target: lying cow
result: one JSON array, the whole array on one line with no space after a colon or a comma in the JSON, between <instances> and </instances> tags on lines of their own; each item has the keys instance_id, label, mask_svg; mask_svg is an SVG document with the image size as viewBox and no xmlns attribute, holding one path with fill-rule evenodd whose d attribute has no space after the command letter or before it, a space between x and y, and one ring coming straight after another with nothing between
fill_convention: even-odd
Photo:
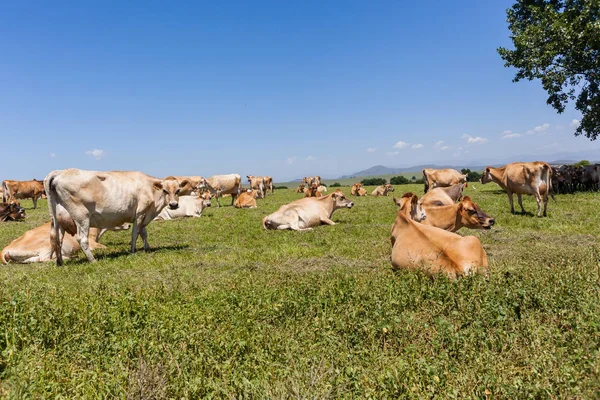
<instances>
[{"instance_id":1,"label":"lying cow","mask_svg":"<svg viewBox=\"0 0 600 400\"><path fill-rule=\"evenodd\" d=\"M89 228L112 229L127 223L132 223L131 253L135 253L137 239L140 234L144 242L144 249L149 251L148 235L146 226L167 206L173 209L179 208L179 190L187 185L188 181L178 182L173 176L161 180L136 171L127 172L119 171L103 172L74 169L52 171L44 181L53 223L50 239L57 256L57 265L63 264L60 238L62 229L57 217L59 211L58 207L62 206L72 218L76 226L77 239L89 262L94 262L95 259L89 248Z\"/></svg>"},{"instance_id":2,"label":"lying cow","mask_svg":"<svg viewBox=\"0 0 600 400\"><path fill-rule=\"evenodd\" d=\"M401 199L400 209L397 214L391 233L392 250L391 261L394 269L422 269L431 274L444 273L451 278L487 270L488 263L486 254L478 238L471 236L463 237L457 234L416 222L411 218L411 214L418 216L418 197L412 193L405 193Z\"/></svg>"},{"instance_id":3,"label":"lying cow","mask_svg":"<svg viewBox=\"0 0 600 400\"><path fill-rule=\"evenodd\" d=\"M15 201L11 201L10 203L0 203L0 222L13 221L21 220L25 218L25 209L20 206L19 202Z\"/></svg>"},{"instance_id":4,"label":"lying cow","mask_svg":"<svg viewBox=\"0 0 600 400\"><path fill-rule=\"evenodd\" d=\"M211 206L211 198L210 193L205 192L200 196L181 196L179 199L179 207L175 209L172 209L168 207L163 208L159 215L153 219L155 220L169 220L187 217L193 217L197 218L201 217L204 209Z\"/></svg>"},{"instance_id":5,"label":"lying cow","mask_svg":"<svg viewBox=\"0 0 600 400\"><path fill-rule=\"evenodd\" d=\"M256 208L257 206L256 200L259 196L259 192L256 190L247 190L240 194L236 200L234 206L237 208Z\"/></svg>"},{"instance_id":6,"label":"lying cow","mask_svg":"<svg viewBox=\"0 0 600 400\"><path fill-rule=\"evenodd\" d=\"M523 214L525 214L525 210L522 203L522 194L530 194L534 195L538 204L538 217L542 217L542 201L543 203L543 216L547 216L547 210L548 196L551 191L551 185L552 171L548 163L542 162L515 162L500 168L487 167L484 172L481 179L481 183L485 184L493 181L505 190L508 196L511 209L511 213L514 213L513 194L516 193Z\"/></svg>"},{"instance_id":7,"label":"lying cow","mask_svg":"<svg viewBox=\"0 0 600 400\"><path fill-rule=\"evenodd\" d=\"M265 198L268 190L270 190L273 195L273 184L272 177L268 176L256 176L248 175L247 177L250 184L250 188L257 191L259 195L259 198Z\"/></svg>"},{"instance_id":8,"label":"lying cow","mask_svg":"<svg viewBox=\"0 0 600 400\"><path fill-rule=\"evenodd\" d=\"M319 185L321 186L318 186L317 190L321 193L326 193L327 191L327 187L323 185Z\"/></svg>"},{"instance_id":9,"label":"lying cow","mask_svg":"<svg viewBox=\"0 0 600 400\"><path fill-rule=\"evenodd\" d=\"M221 197L226 194L230 194L232 198L232 206L234 203L236 198L241 191L241 178L239 174L229 174L225 175L215 175L204 180L203 184L200 184L200 188L208 189L211 193L216 195L218 207L221 207L220 201Z\"/></svg>"},{"instance_id":10,"label":"lying cow","mask_svg":"<svg viewBox=\"0 0 600 400\"><path fill-rule=\"evenodd\" d=\"M358 183L353 184L352 189L351 187L351 192L350 194L354 196L358 196L358 192L359 190L362 186L362 184L357 182Z\"/></svg>"},{"instance_id":11,"label":"lying cow","mask_svg":"<svg viewBox=\"0 0 600 400\"><path fill-rule=\"evenodd\" d=\"M448 187L440 187L429 190L420 200L421 204L438 205L449 205L454 204L462 198L463 189L466 184L458 184Z\"/></svg>"},{"instance_id":12,"label":"lying cow","mask_svg":"<svg viewBox=\"0 0 600 400\"><path fill-rule=\"evenodd\" d=\"M323 195L322 194L318 189L317 185L316 184L312 184L310 188L308 188L304 189L305 198L306 197L320 197Z\"/></svg>"},{"instance_id":13,"label":"lying cow","mask_svg":"<svg viewBox=\"0 0 600 400\"><path fill-rule=\"evenodd\" d=\"M458 204L454 204L441 206L431 205L423 205L427 215L427 219L423 223L426 225L432 226L452 232L455 232L463 227L471 229L490 229L495 223L495 219L490 217L482 211L478 205L471 200L469 196L465 196Z\"/></svg>"},{"instance_id":14,"label":"lying cow","mask_svg":"<svg viewBox=\"0 0 600 400\"><path fill-rule=\"evenodd\" d=\"M368 194L367 190L364 188L362 187L358 189L358 193L357 191L359 197L367 196Z\"/></svg>"},{"instance_id":15,"label":"lying cow","mask_svg":"<svg viewBox=\"0 0 600 400\"><path fill-rule=\"evenodd\" d=\"M24 263L45 262L53 260L56 258L49 240L53 223L49 222L47 223L28 231L20 237L12 241L9 245L4 248L0 254L0 259L4 265L9 262ZM67 259L71 258L81 249L78 242L73 234L65 231L62 241L62 258ZM89 233L89 246L92 251L96 249L107 247L97 242L107 229L90 228ZM114 230L129 229L129 224L113 229Z\"/></svg>"},{"instance_id":16,"label":"lying cow","mask_svg":"<svg viewBox=\"0 0 600 400\"><path fill-rule=\"evenodd\" d=\"M394 189L391 184L387 183L389 184L382 185L373 190L372 195L377 197L382 196L388 196L388 193L394 191Z\"/></svg>"},{"instance_id":17,"label":"lying cow","mask_svg":"<svg viewBox=\"0 0 600 400\"><path fill-rule=\"evenodd\" d=\"M438 187L446 187L458 184L467 182L468 174L462 174L458 171L453 169L436 169L428 168L422 170L422 172L424 183L424 193L426 193L431 189Z\"/></svg>"},{"instance_id":18,"label":"lying cow","mask_svg":"<svg viewBox=\"0 0 600 400\"><path fill-rule=\"evenodd\" d=\"M34 179L30 181L26 181L4 180L2 183L3 193L2 197L4 202L9 202L16 199L25 199L30 198L33 200L34 210L37 206L37 201L44 193L43 182Z\"/></svg>"},{"instance_id":19,"label":"lying cow","mask_svg":"<svg viewBox=\"0 0 600 400\"><path fill-rule=\"evenodd\" d=\"M343 193L335 192L329 195L317 198L304 198L282 206L275 212L265 217L262 222L264 229L282 230L286 229L297 230L309 230L322 224L335 225L335 222L330 219L334 211L341 208L352 208L354 203L347 199Z\"/></svg>"},{"instance_id":20,"label":"lying cow","mask_svg":"<svg viewBox=\"0 0 600 400\"><path fill-rule=\"evenodd\" d=\"M304 193L304 192L306 185L304 184L300 184L297 189L296 192L297 193Z\"/></svg>"}]
</instances>

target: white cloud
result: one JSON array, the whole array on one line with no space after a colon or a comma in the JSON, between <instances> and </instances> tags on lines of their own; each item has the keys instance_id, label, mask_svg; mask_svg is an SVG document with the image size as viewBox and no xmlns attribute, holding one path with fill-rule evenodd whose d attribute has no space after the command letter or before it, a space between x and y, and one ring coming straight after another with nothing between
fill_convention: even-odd
<instances>
[{"instance_id":1,"label":"white cloud","mask_svg":"<svg viewBox=\"0 0 600 400\"><path fill-rule=\"evenodd\" d=\"M366 150L367 152L372 153L376 151L376 148L367 148Z\"/></svg>"},{"instance_id":2,"label":"white cloud","mask_svg":"<svg viewBox=\"0 0 600 400\"><path fill-rule=\"evenodd\" d=\"M533 129L526 132L527 135L536 134L534 133L542 134L550 128L550 124L546 123L545 124L538 126L537 126Z\"/></svg>"},{"instance_id":3,"label":"white cloud","mask_svg":"<svg viewBox=\"0 0 600 400\"><path fill-rule=\"evenodd\" d=\"M50 157L53 158L57 157L56 156L56 154L54 153L50 153Z\"/></svg>"},{"instance_id":4,"label":"white cloud","mask_svg":"<svg viewBox=\"0 0 600 400\"><path fill-rule=\"evenodd\" d=\"M482 144L487 142L488 140L487 138L483 138L478 136L476 137L472 137L472 136L467 134L463 134L461 137L462 139L466 139L468 143L474 144L472 143L478 143Z\"/></svg>"},{"instance_id":5,"label":"white cloud","mask_svg":"<svg viewBox=\"0 0 600 400\"><path fill-rule=\"evenodd\" d=\"M573 119L570 124L570 127L575 128L576 128L580 125L580 121L576 119Z\"/></svg>"},{"instance_id":6,"label":"white cloud","mask_svg":"<svg viewBox=\"0 0 600 400\"><path fill-rule=\"evenodd\" d=\"M107 155L107 154L104 150L98 149L95 149L86 151L87 156L88 155L90 155L93 157L97 160L99 160Z\"/></svg>"},{"instance_id":7,"label":"white cloud","mask_svg":"<svg viewBox=\"0 0 600 400\"><path fill-rule=\"evenodd\" d=\"M506 130L501 133L504 135L506 135L514 133L510 130Z\"/></svg>"},{"instance_id":8,"label":"white cloud","mask_svg":"<svg viewBox=\"0 0 600 400\"><path fill-rule=\"evenodd\" d=\"M313 156L309 155L306 159L306 161L312 161L316 159L313 157Z\"/></svg>"},{"instance_id":9,"label":"white cloud","mask_svg":"<svg viewBox=\"0 0 600 400\"><path fill-rule=\"evenodd\" d=\"M409 146L409 143L404 142L402 141L398 141L392 148L403 149Z\"/></svg>"},{"instance_id":10,"label":"white cloud","mask_svg":"<svg viewBox=\"0 0 600 400\"><path fill-rule=\"evenodd\" d=\"M451 146L447 145L446 146L444 141L437 141L434 146L437 150L441 151L445 151L446 150L451 149Z\"/></svg>"},{"instance_id":11,"label":"white cloud","mask_svg":"<svg viewBox=\"0 0 600 400\"><path fill-rule=\"evenodd\" d=\"M400 153L397 151L393 152L389 152L385 153L388 155L393 155L391 156L397 155Z\"/></svg>"},{"instance_id":12,"label":"white cloud","mask_svg":"<svg viewBox=\"0 0 600 400\"><path fill-rule=\"evenodd\" d=\"M412 147L414 149L419 149L424 147L424 145L422 144L413 144Z\"/></svg>"},{"instance_id":13,"label":"white cloud","mask_svg":"<svg viewBox=\"0 0 600 400\"><path fill-rule=\"evenodd\" d=\"M290 165L294 163L297 159L297 157L295 156L291 156L293 157L288 157L286 163Z\"/></svg>"},{"instance_id":14,"label":"white cloud","mask_svg":"<svg viewBox=\"0 0 600 400\"><path fill-rule=\"evenodd\" d=\"M511 131L505 131L505 132L504 136L501 138L505 139L509 139L514 138L521 137L522 135L518 133L511 133ZM510 133L505 133L507 132L509 132Z\"/></svg>"}]
</instances>

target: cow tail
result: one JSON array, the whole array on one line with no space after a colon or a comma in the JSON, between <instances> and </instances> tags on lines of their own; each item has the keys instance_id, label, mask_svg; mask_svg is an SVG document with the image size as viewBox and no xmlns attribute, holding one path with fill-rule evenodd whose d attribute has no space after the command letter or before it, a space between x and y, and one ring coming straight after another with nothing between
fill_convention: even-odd
<instances>
[{"instance_id":1,"label":"cow tail","mask_svg":"<svg viewBox=\"0 0 600 400\"><path fill-rule=\"evenodd\" d=\"M3 191L2 202L6 203L7 201L10 197L10 195L6 181L3 181L2 184Z\"/></svg>"},{"instance_id":2,"label":"cow tail","mask_svg":"<svg viewBox=\"0 0 600 400\"><path fill-rule=\"evenodd\" d=\"M59 267L63 264L62 253L62 244L60 238L60 227L57 216L57 208L58 194L56 190L55 176L50 176L44 183L45 189L47 194L49 210L52 218L52 222L50 234L51 253L50 258L54 253L56 256L56 262Z\"/></svg>"},{"instance_id":3,"label":"cow tail","mask_svg":"<svg viewBox=\"0 0 600 400\"><path fill-rule=\"evenodd\" d=\"M544 165L543 174L545 174L545 181L547 189L547 194L549 194L556 203L556 200L554 196L552 184L552 170L548 165Z\"/></svg>"},{"instance_id":4,"label":"cow tail","mask_svg":"<svg viewBox=\"0 0 600 400\"><path fill-rule=\"evenodd\" d=\"M424 182L424 193L427 193L429 189L429 184L427 176L425 170L422 170L422 174Z\"/></svg>"}]
</instances>

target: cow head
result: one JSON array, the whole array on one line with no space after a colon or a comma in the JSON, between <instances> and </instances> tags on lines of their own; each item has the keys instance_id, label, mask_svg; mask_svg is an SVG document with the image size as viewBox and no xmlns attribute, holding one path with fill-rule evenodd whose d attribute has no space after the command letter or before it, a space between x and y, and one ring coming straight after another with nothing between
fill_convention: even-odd
<instances>
[{"instance_id":1,"label":"cow head","mask_svg":"<svg viewBox=\"0 0 600 400\"><path fill-rule=\"evenodd\" d=\"M461 217L462 224L468 228L473 229L490 229L495 223L495 219L490 217L482 211L478 205L472 201L469 196L465 196L458 205L458 211Z\"/></svg>"},{"instance_id":2,"label":"cow head","mask_svg":"<svg viewBox=\"0 0 600 400\"><path fill-rule=\"evenodd\" d=\"M179 196L181 189L191 184L186 178L180 182L174 177L170 176L161 181L156 180L153 187L157 190L161 190L169 208L172 209L177 209L179 206Z\"/></svg>"},{"instance_id":3,"label":"cow head","mask_svg":"<svg viewBox=\"0 0 600 400\"><path fill-rule=\"evenodd\" d=\"M388 192L394 192L394 189L392 185L388 183L389 184L385 184L385 191Z\"/></svg>"},{"instance_id":4,"label":"cow head","mask_svg":"<svg viewBox=\"0 0 600 400\"><path fill-rule=\"evenodd\" d=\"M0 221L15 221L20 220L25 218L25 208L21 207L19 203L15 201L11 202L12 203L4 204L0 205Z\"/></svg>"},{"instance_id":5,"label":"cow head","mask_svg":"<svg viewBox=\"0 0 600 400\"><path fill-rule=\"evenodd\" d=\"M252 179L256 178L252 175L248 175L247 178L249 183L252 183Z\"/></svg>"},{"instance_id":6,"label":"cow head","mask_svg":"<svg viewBox=\"0 0 600 400\"><path fill-rule=\"evenodd\" d=\"M426 214L425 210L422 205L418 200L418 196L412 192L404 193L400 199L393 197L394 204L396 204L405 215L416 222L420 222L426 219Z\"/></svg>"},{"instance_id":7,"label":"cow head","mask_svg":"<svg viewBox=\"0 0 600 400\"><path fill-rule=\"evenodd\" d=\"M344 208L352 208L355 204L347 198L346 197L343 192L339 191L341 192L336 191L330 195L334 202L333 204L334 206L334 211L335 209Z\"/></svg>"},{"instance_id":8,"label":"cow head","mask_svg":"<svg viewBox=\"0 0 600 400\"><path fill-rule=\"evenodd\" d=\"M492 182L491 171L490 173L491 167L486 167L486 168L484 171L480 180L481 183L484 184L491 182Z\"/></svg>"},{"instance_id":9,"label":"cow head","mask_svg":"<svg viewBox=\"0 0 600 400\"><path fill-rule=\"evenodd\" d=\"M205 192L200 196L203 200L203 206L206 207L210 207L211 205L211 196L210 192Z\"/></svg>"}]
</instances>

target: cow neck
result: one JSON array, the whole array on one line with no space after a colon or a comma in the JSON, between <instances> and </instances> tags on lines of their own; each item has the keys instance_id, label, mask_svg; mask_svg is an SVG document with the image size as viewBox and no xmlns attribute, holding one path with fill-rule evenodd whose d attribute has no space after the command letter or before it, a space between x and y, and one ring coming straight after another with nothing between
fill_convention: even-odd
<instances>
[{"instance_id":1,"label":"cow neck","mask_svg":"<svg viewBox=\"0 0 600 400\"><path fill-rule=\"evenodd\" d=\"M459 204L451 204L453 205L426 207L427 218L433 217L434 220L436 216L438 221L442 221L443 225L442 229L454 232L462 227L462 215L458 211Z\"/></svg>"},{"instance_id":2,"label":"cow neck","mask_svg":"<svg viewBox=\"0 0 600 400\"><path fill-rule=\"evenodd\" d=\"M505 176L506 166L498 168L490 168L490 174L495 182L504 187L506 184L505 180Z\"/></svg>"}]
</instances>

